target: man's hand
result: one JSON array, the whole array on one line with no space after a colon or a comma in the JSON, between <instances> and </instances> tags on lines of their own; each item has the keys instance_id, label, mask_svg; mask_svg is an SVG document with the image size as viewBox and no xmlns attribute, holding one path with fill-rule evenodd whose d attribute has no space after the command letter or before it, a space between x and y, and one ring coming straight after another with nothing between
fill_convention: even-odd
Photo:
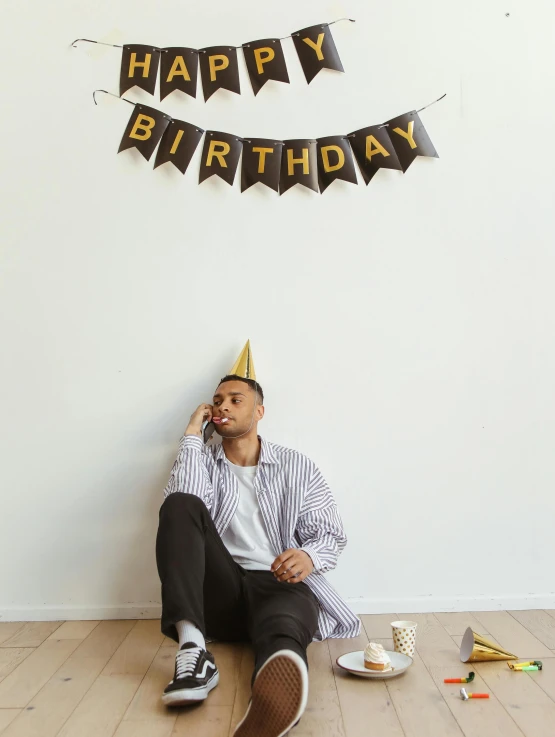
<instances>
[{"instance_id":1,"label":"man's hand","mask_svg":"<svg viewBox=\"0 0 555 737\"><path fill-rule=\"evenodd\" d=\"M305 552L296 548L287 550L275 559L271 566L271 570L276 578L280 581L290 583L297 583L303 581L313 570L314 566L311 557Z\"/></svg>"},{"instance_id":2,"label":"man's hand","mask_svg":"<svg viewBox=\"0 0 555 737\"><path fill-rule=\"evenodd\" d=\"M206 404L201 404L191 416L188 427L185 432L185 435L196 435L200 436L202 432L202 425L204 421L212 421L213 408L212 405Z\"/></svg>"}]
</instances>

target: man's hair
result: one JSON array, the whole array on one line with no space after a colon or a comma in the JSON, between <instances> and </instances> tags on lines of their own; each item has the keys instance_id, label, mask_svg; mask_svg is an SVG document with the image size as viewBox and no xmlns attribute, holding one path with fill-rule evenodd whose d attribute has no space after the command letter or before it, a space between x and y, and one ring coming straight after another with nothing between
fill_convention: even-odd
<instances>
[{"instance_id":1,"label":"man's hair","mask_svg":"<svg viewBox=\"0 0 555 737\"><path fill-rule=\"evenodd\" d=\"M251 379L247 378L231 374L233 375L227 375L220 380L220 385L226 382L231 381L240 381L247 384L252 390L256 392L258 401L262 405L264 401L264 396L262 388L259 383Z\"/></svg>"}]
</instances>

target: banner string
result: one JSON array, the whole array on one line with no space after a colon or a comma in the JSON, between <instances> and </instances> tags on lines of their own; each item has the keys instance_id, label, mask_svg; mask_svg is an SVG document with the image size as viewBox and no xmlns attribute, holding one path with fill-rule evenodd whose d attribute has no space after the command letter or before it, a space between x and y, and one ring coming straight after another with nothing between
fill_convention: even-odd
<instances>
[{"instance_id":1,"label":"banner string","mask_svg":"<svg viewBox=\"0 0 555 737\"><path fill-rule=\"evenodd\" d=\"M143 104L143 103L134 102L128 99L102 89L93 90L93 99L96 106L98 104L95 97L97 92L102 92L110 95L127 102L135 106ZM415 111L417 114L422 111L442 100L448 95L445 92L442 96ZM250 142L250 139L237 138L236 140L244 142ZM350 134L342 137L345 139L352 138L355 134ZM197 132L204 132L204 130L195 125ZM378 126L380 128L389 126L388 122ZM174 120L172 117L163 113L164 117ZM317 142L314 138L311 142ZM276 144L280 142L277 140Z\"/></svg>"},{"instance_id":2,"label":"banner string","mask_svg":"<svg viewBox=\"0 0 555 737\"><path fill-rule=\"evenodd\" d=\"M81 39L77 39L71 43L71 47L77 48L75 44L79 42L86 42L120 48L125 48L121 45L82 38ZM322 28L343 21L356 22L355 19L345 18L341 18L334 21L315 25L321 25ZM295 36L299 36L298 31L276 40L283 40ZM153 51L169 51L166 49L162 49L157 47L153 47ZM190 49L193 51L205 53L207 52L202 49ZM239 49L243 46L233 46L228 49Z\"/></svg>"}]
</instances>

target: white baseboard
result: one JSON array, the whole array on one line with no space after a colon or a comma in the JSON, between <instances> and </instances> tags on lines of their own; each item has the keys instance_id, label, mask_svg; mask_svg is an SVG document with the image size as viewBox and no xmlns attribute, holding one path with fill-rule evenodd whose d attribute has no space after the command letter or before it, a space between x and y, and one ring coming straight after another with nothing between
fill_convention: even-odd
<instances>
[{"instance_id":1,"label":"white baseboard","mask_svg":"<svg viewBox=\"0 0 555 737\"><path fill-rule=\"evenodd\" d=\"M372 614L483 611L541 609L555 609L555 593L522 595L458 597L427 596L407 598L374 598L366 597L345 599L351 608L358 614ZM32 606L16 607L0 607L0 622L15 621L101 620L120 619L159 619L161 615L161 605L153 603L139 604L92 606L73 606L59 605L36 607Z\"/></svg>"},{"instance_id":2,"label":"white baseboard","mask_svg":"<svg viewBox=\"0 0 555 737\"><path fill-rule=\"evenodd\" d=\"M73 606L59 605L36 607L31 606L19 607L0 607L0 622L15 621L49 621L72 620L102 620L125 619L159 619L161 615L161 605L152 603L146 604L134 604L93 606Z\"/></svg>"},{"instance_id":3,"label":"white baseboard","mask_svg":"<svg viewBox=\"0 0 555 737\"><path fill-rule=\"evenodd\" d=\"M382 599L374 598L351 598L346 600L355 613L362 614L417 613L514 610L545 609L555 609L555 593L539 594L488 596L483 595L454 597L430 596Z\"/></svg>"}]
</instances>

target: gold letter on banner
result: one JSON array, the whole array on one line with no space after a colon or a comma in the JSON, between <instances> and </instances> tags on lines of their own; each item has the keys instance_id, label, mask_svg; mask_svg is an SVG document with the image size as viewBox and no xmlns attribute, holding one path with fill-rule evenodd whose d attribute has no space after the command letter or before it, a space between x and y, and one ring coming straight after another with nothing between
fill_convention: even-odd
<instances>
[{"instance_id":1,"label":"gold letter on banner","mask_svg":"<svg viewBox=\"0 0 555 737\"><path fill-rule=\"evenodd\" d=\"M217 158L219 163L221 167L227 168L227 164L224 157L230 152L230 146L227 142L214 140L210 140L209 148L207 156L206 166L212 166L212 160L215 156ZM216 146L221 147L221 150L216 150Z\"/></svg>"},{"instance_id":2,"label":"gold letter on banner","mask_svg":"<svg viewBox=\"0 0 555 737\"><path fill-rule=\"evenodd\" d=\"M320 61L324 59L323 52L322 54L321 48L325 35L324 33L319 33L317 41L315 44L310 38L302 38L303 42L313 49L314 49L317 55L317 59Z\"/></svg>"},{"instance_id":3,"label":"gold letter on banner","mask_svg":"<svg viewBox=\"0 0 555 737\"><path fill-rule=\"evenodd\" d=\"M172 66L169 72L167 77L166 82L169 82L173 80L174 76L182 76L187 81L191 81L191 79L185 62L183 56L176 56L173 61Z\"/></svg>"},{"instance_id":4,"label":"gold letter on banner","mask_svg":"<svg viewBox=\"0 0 555 737\"><path fill-rule=\"evenodd\" d=\"M228 67L229 65L229 57L222 55L210 55L208 61L209 61L210 77L210 81L216 81L216 73ZM222 64L215 64L218 59Z\"/></svg>"},{"instance_id":5,"label":"gold letter on banner","mask_svg":"<svg viewBox=\"0 0 555 737\"><path fill-rule=\"evenodd\" d=\"M323 163L324 171L328 172L337 170L343 167L345 162L345 156L343 150L339 146L335 145L331 145L322 147L321 152ZM330 165L329 160L329 154L330 150L336 152L338 157L338 162L334 165Z\"/></svg>"},{"instance_id":6,"label":"gold letter on banner","mask_svg":"<svg viewBox=\"0 0 555 737\"><path fill-rule=\"evenodd\" d=\"M155 124L155 119L149 116L139 114L129 135L130 138L134 138L140 140L147 140L151 135L152 129ZM144 133L139 135L137 132L140 128Z\"/></svg>"},{"instance_id":7,"label":"gold letter on banner","mask_svg":"<svg viewBox=\"0 0 555 737\"><path fill-rule=\"evenodd\" d=\"M133 77L135 67L143 67L143 77L146 78L148 77L151 58L151 54L149 53L145 55L145 62L137 62L137 54L134 52L132 52L129 67L128 77Z\"/></svg>"},{"instance_id":8,"label":"gold letter on banner","mask_svg":"<svg viewBox=\"0 0 555 737\"><path fill-rule=\"evenodd\" d=\"M265 169L265 157L267 153L273 153L274 150L272 148L256 147L252 148L253 153L259 153L258 173L260 174L264 173Z\"/></svg>"},{"instance_id":9,"label":"gold letter on banner","mask_svg":"<svg viewBox=\"0 0 555 737\"><path fill-rule=\"evenodd\" d=\"M302 158L296 159L293 158L293 149L287 149L288 175L291 176L294 174L294 165L299 164L303 164L303 174L308 175L309 173L309 152L308 148L302 148Z\"/></svg>"},{"instance_id":10,"label":"gold letter on banner","mask_svg":"<svg viewBox=\"0 0 555 737\"><path fill-rule=\"evenodd\" d=\"M413 138L414 125L414 121L410 121L408 125L408 131L406 132L399 128L394 128L393 131L400 135L408 141L412 150L418 147Z\"/></svg>"},{"instance_id":11,"label":"gold letter on banner","mask_svg":"<svg viewBox=\"0 0 555 737\"><path fill-rule=\"evenodd\" d=\"M275 58L275 53L273 49L269 47L262 47L260 48L254 49L254 55L256 62L258 74L264 74L263 64L269 62ZM266 54L263 57L262 54Z\"/></svg>"},{"instance_id":12,"label":"gold letter on banner","mask_svg":"<svg viewBox=\"0 0 555 737\"><path fill-rule=\"evenodd\" d=\"M366 158L371 161L373 155L380 154L387 158L390 154L377 140L373 135L366 136Z\"/></svg>"},{"instance_id":13,"label":"gold letter on banner","mask_svg":"<svg viewBox=\"0 0 555 737\"><path fill-rule=\"evenodd\" d=\"M171 147L170 154L175 154L176 151L182 138L184 133L183 129L180 129L177 133L174 142Z\"/></svg>"}]
</instances>

